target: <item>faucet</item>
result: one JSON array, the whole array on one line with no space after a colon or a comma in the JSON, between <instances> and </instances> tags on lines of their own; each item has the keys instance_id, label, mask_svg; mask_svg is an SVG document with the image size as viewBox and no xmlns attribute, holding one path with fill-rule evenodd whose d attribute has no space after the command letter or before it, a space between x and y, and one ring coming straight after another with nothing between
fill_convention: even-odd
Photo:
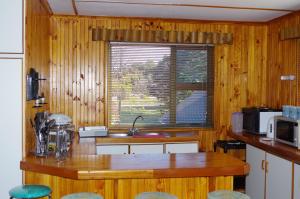
<instances>
[{"instance_id":1,"label":"faucet","mask_svg":"<svg viewBox=\"0 0 300 199\"><path fill-rule=\"evenodd\" d=\"M135 128L135 124L137 120L137 119L142 118L140 119L144 120L143 116L139 115L140 116L137 116L133 122L132 128L129 129L128 135L131 136L135 135L138 131L138 130L139 129Z\"/></svg>"}]
</instances>

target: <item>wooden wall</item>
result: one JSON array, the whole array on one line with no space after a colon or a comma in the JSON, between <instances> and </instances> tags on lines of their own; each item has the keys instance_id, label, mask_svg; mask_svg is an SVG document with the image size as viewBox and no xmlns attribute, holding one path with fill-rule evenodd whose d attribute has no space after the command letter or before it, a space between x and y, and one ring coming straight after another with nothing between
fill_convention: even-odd
<instances>
[{"instance_id":1,"label":"wooden wall","mask_svg":"<svg viewBox=\"0 0 300 199\"><path fill-rule=\"evenodd\" d=\"M226 138L226 133L229 127L231 112L239 111L242 106L265 105L279 108L284 104L300 105L300 82L298 78L300 74L300 66L297 66L297 52L300 58L300 40L279 41L279 32L281 28L292 26L300 23L300 12L274 20L267 24L261 24L204 22L171 20L113 18L101 17L84 17L50 16L46 8L42 4L44 0L26 0L26 45L25 58L26 74L31 67L35 68L46 81L42 82L41 89L45 94L51 112L58 112L66 114L72 117L77 127L83 125L104 125L106 120L105 109L105 42L91 42L91 29L94 27L153 30L161 29L166 30L189 31L233 32L234 37L233 45L220 45L215 47L215 110L214 114L215 122L215 130L199 130L199 140L202 150L211 150L215 139L220 138ZM49 110L47 105L40 109L32 109L34 102L28 101L25 107L26 111L25 124L26 131L25 136L25 152L34 149L34 135L28 119L33 117L37 111ZM296 75L297 79L291 82L287 81L280 81L280 75Z\"/></svg>"},{"instance_id":2,"label":"wooden wall","mask_svg":"<svg viewBox=\"0 0 300 199\"><path fill-rule=\"evenodd\" d=\"M34 68L39 74L41 78L46 78L46 81L40 81L40 91L44 93L47 101L49 101L49 78L50 80L49 71L49 53L50 49L49 44L50 22L50 16L47 11L43 4L42 4L44 0L26 0L26 6L25 47L25 70L27 75L30 68ZM33 150L35 145L34 134L33 128L31 126L29 120L30 118L34 119L35 114L37 111L41 111L48 110L48 106L46 105L41 108L32 108L34 104L34 101L26 101L25 108L25 135L23 139L25 143L23 151L27 153L31 150Z\"/></svg>"},{"instance_id":3,"label":"wooden wall","mask_svg":"<svg viewBox=\"0 0 300 199\"><path fill-rule=\"evenodd\" d=\"M125 179L103 180L76 180L50 175L26 171L25 174L25 184L43 184L52 188L52 199L58 199L65 195L77 192L93 192L103 196L106 199L126 199L133 198L140 193L145 192L166 192L174 195L181 199L193 198L198 199L207 199L208 192L218 190L233 190L233 176L204 177L183 178L136 179Z\"/></svg>"},{"instance_id":4,"label":"wooden wall","mask_svg":"<svg viewBox=\"0 0 300 199\"><path fill-rule=\"evenodd\" d=\"M242 106L266 105L267 101L266 93L267 69L268 26L265 24L256 24L204 22L149 19L110 18L98 17L83 17L51 16L51 24L50 55L51 60L50 67L50 108L51 112L58 112L66 114L72 117L77 127L83 125L104 125L106 120L105 111L105 43L100 41L94 42L91 39L91 29L95 27L129 29L162 30L191 31L232 32L234 38L233 45L220 45L215 47L215 110L214 114L215 120L215 129L207 131L200 130L199 138L202 149L211 151L213 142L217 137L225 139L230 123L231 112L239 111Z\"/></svg>"},{"instance_id":5,"label":"wooden wall","mask_svg":"<svg viewBox=\"0 0 300 199\"><path fill-rule=\"evenodd\" d=\"M268 99L267 101L269 106L280 108L283 104L300 105L300 99L299 101L300 93L300 81L298 80L300 73L300 68L299 61L297 64L297 57L300 62L300 39L296 39L280 41L279 36L279 31L284 28L288 27L292 27L296 25L300 25L300 14L298 11L297 13L282 17L278 19L271 21L269 25L268 50L268 79L267 83L268 89ZM281 81L280 78L281 75L296 75L296 80L292 81Z\"/></svg>"}]
</instances>

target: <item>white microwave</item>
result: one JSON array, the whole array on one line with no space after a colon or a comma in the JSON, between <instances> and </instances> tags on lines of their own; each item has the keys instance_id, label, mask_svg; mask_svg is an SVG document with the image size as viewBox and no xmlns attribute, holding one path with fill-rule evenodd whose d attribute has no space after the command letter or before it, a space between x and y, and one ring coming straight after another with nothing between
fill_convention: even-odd
<instances>
[{"instance_id":1,"label":"white microwave","mask_svg":"<svg viewBox=\"0 0 300 199\"><path fill-rule=\"evenodd\" d=\"M300 120L296 120L289 118L281 116L276 116L274 119L274 125L275 141L277 141L297 148L300 149L300 127L299 129L300 124Z\"/></svg>"}]
</instances>

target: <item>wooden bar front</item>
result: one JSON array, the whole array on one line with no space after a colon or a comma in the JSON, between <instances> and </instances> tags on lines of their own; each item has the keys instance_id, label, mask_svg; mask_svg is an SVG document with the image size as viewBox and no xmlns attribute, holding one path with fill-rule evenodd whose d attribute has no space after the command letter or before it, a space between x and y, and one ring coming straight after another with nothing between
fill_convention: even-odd
<instances>
[{"instance_id":1,"label":"wooden bar front","mask_svg":"<svg viewBox=\"0 0 300 199\"><path fill-rule=\"evenodd\" d=\"M128 199L132 198L139 193L147 191L155 191L168 192L174 194L180 199L188 199L192 198L199 199L206 199L208 192L215 190L222 189L233 190L233 175L246 175L249 171L249 165L237 159L225 154L209 152L210 153L170 154L114 155L77 155L71 156L63 161L57 161L54 157L40 158L33 156L28 156L22 160L20 165L22 170L25 170L25 184L42 184L49 185L53 191L53 198L58 199L62 196L70 193L79 192L93 192L101 194L107 199Z\"/></svg>"},{"instance_id":2,"label":"wooden bar front","mask_svg":"<svg viewBox=\"0 0 300 199\"><path fill-rule=\"evenodd\" d=\"M180 199L207 199L207 192L220 189L233 190L233 176L205 177L175 178L155 178L149 179L145 178L137 179L123 179L101 180L77 180L44 174L27 171L25 173L25 184L42 184L50 186L53 190L52 195L52 199L58 199L67 194L78 192L94 192L102 195L106 199L132 199L139 193L146 191L154 191L167 192L175 195Z\"/></svg>"}]
</instances>

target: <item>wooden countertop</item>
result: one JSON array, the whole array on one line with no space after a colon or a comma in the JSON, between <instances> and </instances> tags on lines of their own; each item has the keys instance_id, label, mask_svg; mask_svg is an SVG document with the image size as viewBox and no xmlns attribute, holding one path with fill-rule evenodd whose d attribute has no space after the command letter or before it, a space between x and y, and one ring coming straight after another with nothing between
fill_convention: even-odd
<instances>
[{"instance_id":1,"label":"wooden countertop","mask_svg":"<svg viewBox=\"0 0 300 199\"><path fill-rule=\"evenodd\" d=\"M131 178L156 178L179 177L223 176L242 175L249 173L249 165L240 160L228 155L224 154L210 152L210 153L171 154L139 154L117 155L96 155L96 143L132 143L133 141L138 143L147 142L161 142L192 141L196 141L197 135L185 133L172 133L169 137L157 138L139 138L125 137L121 138L117 137L96 138L89 138L79 139L76 137L74 141L68 157L63 161L58 161L52 156L44 158L29 155L22 160L20 164L21 169L41 173L74 179L108 179Z\"/></svg>"},{"instance_id":2,"label":"wooden countertop","mask_svg":"<svg viewBox=\"0 0 300 199\"><path fill-rule=\"evenodd\" d=\"M174 154L163 154L123 155L78 155L69 157L63 161L59 162L53 157L44 158L40 158L30 155L22 160L20 164L21 169L24 170L36 172L63 177L74 179L109 179L132 178L152 178L183 177L220 176L245 175L249 172L249 165L235 158L225 154L210 152L206 153Z\"/></svg>"},{"instance_id":3,"label":"wooden countertop","mask_svg":"<svg viewBox=\"0 0 300 199\"><path fill-rule=\"evenodd\" d=\"M159 133L159 136L140 137L124 136L118 136L118 133L113 133L106 137L97 137L96 140L96 144L99 145L103 144L120 143L147 143L168 142L179 142L198 141L199 137L197 133L193 132L181 133L183 132L173 132L171 133L165 132L161 133Z\"/></svg>"},{"instance_id":4,"label":"wooden countertop","mask_svg":"<svg viewBox=\"0 0 300 199\"><path fill-rule=\"evenodd\" d=\"M263 150L269 153L276 155L293 162L300 164L300 152L297 148L274 141L265 141L263 137L256 135L243 132L241 133L235 133L231 132L230 131L229 136L235 139L243 141L247 143Z\"/></svg>"}]
</instances>

